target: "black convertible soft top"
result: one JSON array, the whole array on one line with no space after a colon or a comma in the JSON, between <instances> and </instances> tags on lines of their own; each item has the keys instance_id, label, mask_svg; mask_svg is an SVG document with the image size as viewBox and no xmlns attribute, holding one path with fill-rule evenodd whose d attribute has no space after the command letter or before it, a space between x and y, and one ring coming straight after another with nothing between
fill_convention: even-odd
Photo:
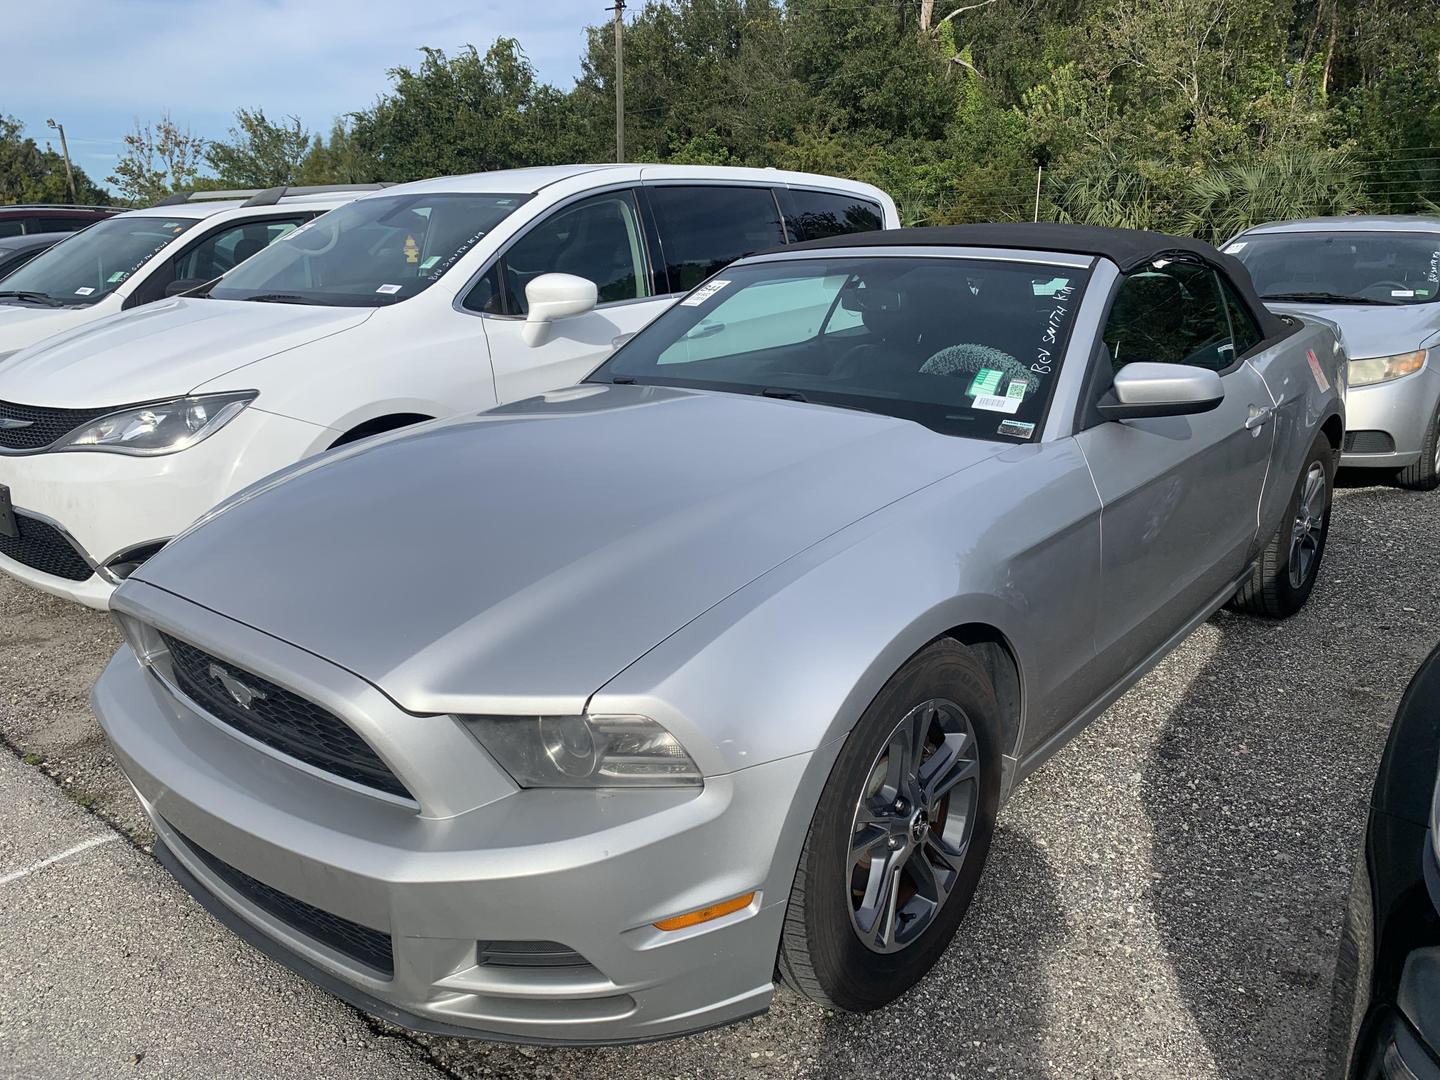
<instances>
[{"instance_id":1,"label":"black convertible soft top","mask_svg":"<svg viewBox=\"0 0 1440 1080\"><path fill-rule=\"evenodd\" d=\"M840 235L799 243L776 251L879 247L960 246L1059 252L1108 258L1125 274L1168 255L1182 254L1201 260L1226 275L1259 323L1266 339L1288 334L1293 326L1264 307L1243 264L1204 241L1156 232L1060 223L1021 223L971 224L894 229Z\"/></svg>"}]
</instances>

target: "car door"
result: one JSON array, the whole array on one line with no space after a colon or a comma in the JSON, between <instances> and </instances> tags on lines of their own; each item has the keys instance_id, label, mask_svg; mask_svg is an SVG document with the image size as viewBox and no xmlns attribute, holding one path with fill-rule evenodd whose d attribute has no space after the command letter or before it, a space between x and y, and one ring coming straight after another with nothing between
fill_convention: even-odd
<instances>
[{"instance_id":1,"label":"car door","mask_svg":"<svg viewBox=\"0 0 1440 1080\"><path fill-rule=\"evenodd\" d=\"M482 323L490 352L498 401L512 401L578 382L612 352L617 340L636 332L669 305L652 269L648 237L635 193L627 188L600 193L560 206L521 234L467 291L462 307L487 316ZM565 273L585 278L597 284L597 308L585 314L555 321L545 342L532 347L521 336L528 307L524 287L545 273Z\"/></svg>"},{"instance_id":2,"label":"car door","mask_svg":"<svg viewBox=\"0 0 1440 1080\"><path fill-rule=\"evenodd\" d=\"M1218 371L1225 393L1220 407L1203 414L1112 422L1095 421L1078 435L1102 503L1102 602L1096 625L1096 658L1111 679L1121 678L1188 624L1239 576L1257 546L1257 516L1272 448L1271 397L1258 373L1238 354L1216 271L1200 263L1172 261L1138 270L1120 280L1097 352L1096 393L1106 390L1115 372L1130 362L1151 361L1194 365Z\"/></svg>"}]
</instances>

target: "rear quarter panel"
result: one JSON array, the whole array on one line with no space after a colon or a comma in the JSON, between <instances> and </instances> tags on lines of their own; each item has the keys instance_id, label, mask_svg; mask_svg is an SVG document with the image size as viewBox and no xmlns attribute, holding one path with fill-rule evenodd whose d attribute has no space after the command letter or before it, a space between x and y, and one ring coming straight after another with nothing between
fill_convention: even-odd
<instances>
[{"instance_id":1,"label":"rear quarter panel","mask_svg":"<svg viewBox=\"0 0 1440 1080\"><path fill-rule=\"evenodd\" d=\"M1323 321L1299 318L1299 329L1247 360L1260 373L1276 405L1274 444L1261 506L1258 543L1265 544L1280 525L1309 450L1329 418L1338 416L1343 427L1348 358L1336 327Z\"/></svg>"}]
</instances>

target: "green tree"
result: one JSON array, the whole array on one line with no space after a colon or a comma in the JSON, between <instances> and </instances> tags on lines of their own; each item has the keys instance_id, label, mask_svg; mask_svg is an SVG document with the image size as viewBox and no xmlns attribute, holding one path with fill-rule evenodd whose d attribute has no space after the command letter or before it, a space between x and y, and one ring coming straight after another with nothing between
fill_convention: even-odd
<instances>
[{"instance_id":1,"label":"green tree","mask_svg":"<svg viewBox=\"0 0 1440 1080\"><path fill-rule=\"evenodd\" d=\"M244 188L265 188L296 183L311 149L311 136L297 117L290 116L279 122L270 120L260 108L252 110L240 108L235 111L235 125L229 129L229 142L209 142L204 151L206 160L222 186Z\"/></svg>"},{"instance_id":2,"label":"green tree","mask_svg":"<svg viewBox=\"0 0 1440 1080\"><path fill-rule=\"evenodd\" d=\"M395 87L371 108L353 115L350 138L373 178L397 181L584 159L584 140L572 122L574 109L566 95L537 79L533 67L516 40L500 38L483 56L471 45L451 57L440 49L425 48L419 68L398 67L389 72Z\"/></svg>"},{"instance_id":3,"label":"green tree","mask_svg":"<svg viewBox=\"0 0 1440 1080\"><path fill-rule=\"evenodd\" d=\"M137 120L133 131L123 137L126 150L108 180L128 200L136 204L150 203L176 191L188 190L194 185L207 142L186 128L181 129L166 112L157 123L143 125Z\"/></svg>"},{"instance_id":4,"label":"green tree","mask_svg":"<svg viewBox=\"0 0 1440 1080\"><path fill-rule=\"evenodd\" d=\"M41 149L32 138L25 137L23 125L13 117L0 114L0 203L68 203L70 199L63 156L48 147ZM77 165L73 170L78 202L106 206L110 201L108 194L94 183Z\"/></svg>"}]
</instances>

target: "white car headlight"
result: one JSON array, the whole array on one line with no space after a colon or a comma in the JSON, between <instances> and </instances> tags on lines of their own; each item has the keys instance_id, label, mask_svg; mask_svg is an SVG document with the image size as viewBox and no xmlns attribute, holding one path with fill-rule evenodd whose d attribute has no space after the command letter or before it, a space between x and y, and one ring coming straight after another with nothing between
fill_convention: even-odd
<instances>
[{"instance_id":1,"label":"white car headlight","mask_svg":"<svg viewBox=\"0 0 1440 1080\"><path fill-rule=\"evenodd\" d=\"M194 396L146 405L112 413L74 431L53 447L54 451L105 451L144 456L162 455L179 451L194 445L220 429L257 397L256 390Z\"/></svg>"},{"instance_id":2,"label":"white car headlight","mask_svg":"<svg viewBox=\"0 0 1440 1080\"><path fill-rule=\"evenodd\" d=\"M1349 387L1359 387L1391 381L1417 372L1425 366L1427 354L1426 349L1412 352L1362 359L1352 359L1349 363Z\"/></svg>"},{"instance_id":3,"label":"white car headlight","mask_svg":"<svg viewBox=\"0 0 1440 1080\"><path fill-rule=\"evenodd\" d=\"M642 716L461 716L474 736L521 787L653 787L698 786L703 782L698 768L673 735L655 721Z\"/></svg>"}]
</instances>

